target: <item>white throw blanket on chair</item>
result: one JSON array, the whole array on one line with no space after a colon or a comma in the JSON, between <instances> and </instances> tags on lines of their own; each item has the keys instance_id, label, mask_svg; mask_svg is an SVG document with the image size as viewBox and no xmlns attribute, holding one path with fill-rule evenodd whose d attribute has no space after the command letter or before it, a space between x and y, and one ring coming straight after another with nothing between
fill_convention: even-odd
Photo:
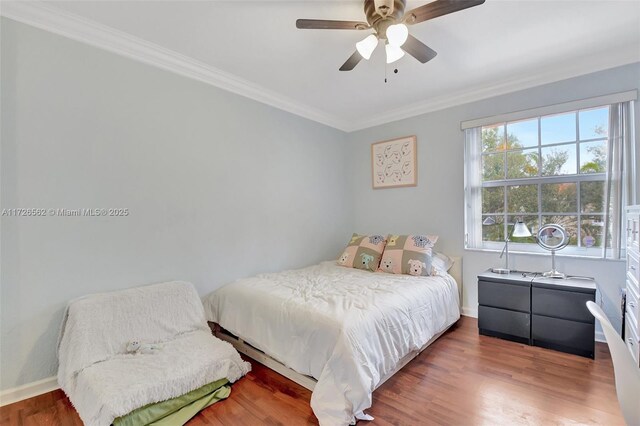
<instances>
[{"instance_id":1,"label":"white throw blanket on chair","mask_svg":"<svg viewBox=\"0 0 640 426\"><path fill-rule=\"evenodd\" d=\"M250 370L250 364L243 361L231 345L214 337L207 326L201 301L193 285L185 282L171 282L79 298L69 303L62 327L58 347L59 366L58 383L68 396L86 425L108 426L117 418L145 405L177 397L219 379L226 378L233 383ZM152 354L126 354L127 343L134 340L160 344L161 349Z\"/></svg>"}]
</instances>

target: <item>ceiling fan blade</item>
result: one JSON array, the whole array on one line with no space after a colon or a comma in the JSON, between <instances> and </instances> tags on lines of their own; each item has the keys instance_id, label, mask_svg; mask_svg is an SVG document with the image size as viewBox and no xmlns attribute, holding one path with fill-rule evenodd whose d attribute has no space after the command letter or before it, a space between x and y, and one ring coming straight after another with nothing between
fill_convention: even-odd
<instances>
[{"instance_id":1,"label":"ceiling fan blade","mask_svg":"<svg viewBox=\"0 0 640 426\"><path fill-rule=\"evenodd\" d=\"M296 27L299 29L327 29L350 30L361 30L369 28L369 26L366 22L354 21L323 20L305 19L297 19L296 22Z\"/></svg>"},{"instance_id":2,"label":"ceiling fan blade","mask_svg":"<svg viewBox=\"0 0 640 426\"><path fill-rule=\"evenodd\" d=\"M350 71L354 69L355 67L363 58L357 50L356 50L339 69L341 71Z\"/></svg>"},{"instance_id":3,"label":"ceiling fan blade","mask_svg":"<svg viewBox=\"0 0 640 426\"><path fill-rule=\"evenodd\" d=\"M437 53L419 40L411 35L409 35L407 39L403 45L402 44L402 49L422 63L425 63L432 59L436 57Z\"/></svg>"},{"instance_id":4,"label":"ceiling fan blade","mask_svg":"<svg viewBox=\"0 0 640 426\"><path fill-rule=\"evenodd\" d=\"M415 24L455 12L479 5L483 4L486 0L437 0L406 12L404 20L407 24Z\"/></svg>"}]
</instances>

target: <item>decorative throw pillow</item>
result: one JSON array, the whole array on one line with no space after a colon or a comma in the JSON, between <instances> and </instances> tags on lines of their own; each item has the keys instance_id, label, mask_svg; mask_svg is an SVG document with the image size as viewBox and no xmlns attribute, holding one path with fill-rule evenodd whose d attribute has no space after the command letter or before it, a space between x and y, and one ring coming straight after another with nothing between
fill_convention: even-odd
<instances>
[{"instance_id":1,"label":"decorative throw pillow","mask_svg":"<svg viewBox=\"0 0 640 426\"><path fill-rule=\"evenodd\" d=\"M448 256L442 253L436 252L434 251L432 255L432 264L434 268L443 272L448 272L454 264L454 260Z\"/></svg>"},{"instance_id":2,"label":"decorative throw pillow","mask_svg":"<svg viewBox=\"0 0 640 426\"><path fill-rule=\"evenodd\" d=\"M351 267L364 270L377 271L380 261L386 242L385 236L377 235L368 236L364 235L359 235L354 233L348 245L338 260L338 264L347 267Z\"/></svg>"},{"instance_id":3,"label":"decorative throw pillow","mask_svg":"<svg viewBox=\"0 0 640 426\"><path fill-rule=\"evenodd\" d=\"M452 258L443 253L439 253L435 250L431 256L431 258L434 271L438 271L444 274L445 273L449 272L449 271L455 262Z\"/></svg>"},{"instance_id":4,"label":"decorative throw pillow","mask_svg":"<svg viewBox=\"0 0 640 426\"><path fill-rule=\"evenodd\" d=\"M439 236L427 235L389 235L387 241L380 265L380 271L396 274L406 274L418 276L428 276L432 274L432 250Z\"/></svg>"}]
</instances>

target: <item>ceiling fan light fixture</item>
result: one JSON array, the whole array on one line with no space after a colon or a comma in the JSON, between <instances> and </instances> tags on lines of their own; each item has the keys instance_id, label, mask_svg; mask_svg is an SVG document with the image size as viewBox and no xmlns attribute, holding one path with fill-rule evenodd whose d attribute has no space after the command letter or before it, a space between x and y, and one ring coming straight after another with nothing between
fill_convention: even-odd
<instances>
[{"instance_id":1,"label":"ceiling fan light fixture","mask_svg":"<svg viewBox=\"0 0 640 426\"><path fill-rule=\"evenodd\" d=\"M405 53L400 47L391 45L392 44L386 44L385 48L386 54L386 63L389 64L394 62L400 59L404 56Z\"/></svg>"},{"instance_id":2,"label":"ceiling fan light fixture","mask_svg":"<svg viewBox=\"0 0 640 426\"><path fill-rule=\"evenodd\" d=\"M403 24L396 24L388 27L386 33L387 40L391 46L400 47L405 43L408 37L408 27Z\"/></svg>"},{"instance_id":3,"label":"ceiling fan light fixture","mask_svg":"<svg viewBox=\"0 0 640 426\"><path fill-rule=\"evenodd\" d=\"M388 45L386 49L387 63L391 63L403 57L405 52L423 64L435 58L438 53L410 34L407 25L414 25L483 4L486 0L434 0L405 12L407 0L360 0L364 5L364 13L367 21L355 21L316 19L296 19L296 27L300 29L345 30L373 30L374 34L368 36L356 44L356 50L338 70L343 71L351 71L363 59L369 60L380 39L385 40Z\"/></svg>"},{"instance_id":4,"label":"ceiling fan light fixture","mask_svg":"<svg viewBox=\"0 0 640 426\"><path fill-rule=\"evenodd\" d=\"M375 34L371 34L364 39L357 43L356 44L356 48L359 53L364 59L369 60L373 52L378 44L378 39Z\"/></svg>"}]
</instances>

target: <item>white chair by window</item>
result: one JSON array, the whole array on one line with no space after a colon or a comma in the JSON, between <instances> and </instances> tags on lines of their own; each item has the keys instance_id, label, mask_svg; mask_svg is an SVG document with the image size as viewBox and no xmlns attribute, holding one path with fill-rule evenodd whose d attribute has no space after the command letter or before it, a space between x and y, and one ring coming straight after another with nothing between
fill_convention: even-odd
<instances>
[{"instance_id":1,"label":"white chair by window","mask_svg":"<svg viewBox=\"0 0 640 426\"><path fill-rule=\"evenodd\" d=\"M629 426L640 425L640 405L638 400L640 393L640 370L633 359L624 342L617 333L601 308L593 302L587 301L587 308L601 324L611 353L614 367L616 390L618 399L624 419Z\"/></svg>"}]
</instances>

